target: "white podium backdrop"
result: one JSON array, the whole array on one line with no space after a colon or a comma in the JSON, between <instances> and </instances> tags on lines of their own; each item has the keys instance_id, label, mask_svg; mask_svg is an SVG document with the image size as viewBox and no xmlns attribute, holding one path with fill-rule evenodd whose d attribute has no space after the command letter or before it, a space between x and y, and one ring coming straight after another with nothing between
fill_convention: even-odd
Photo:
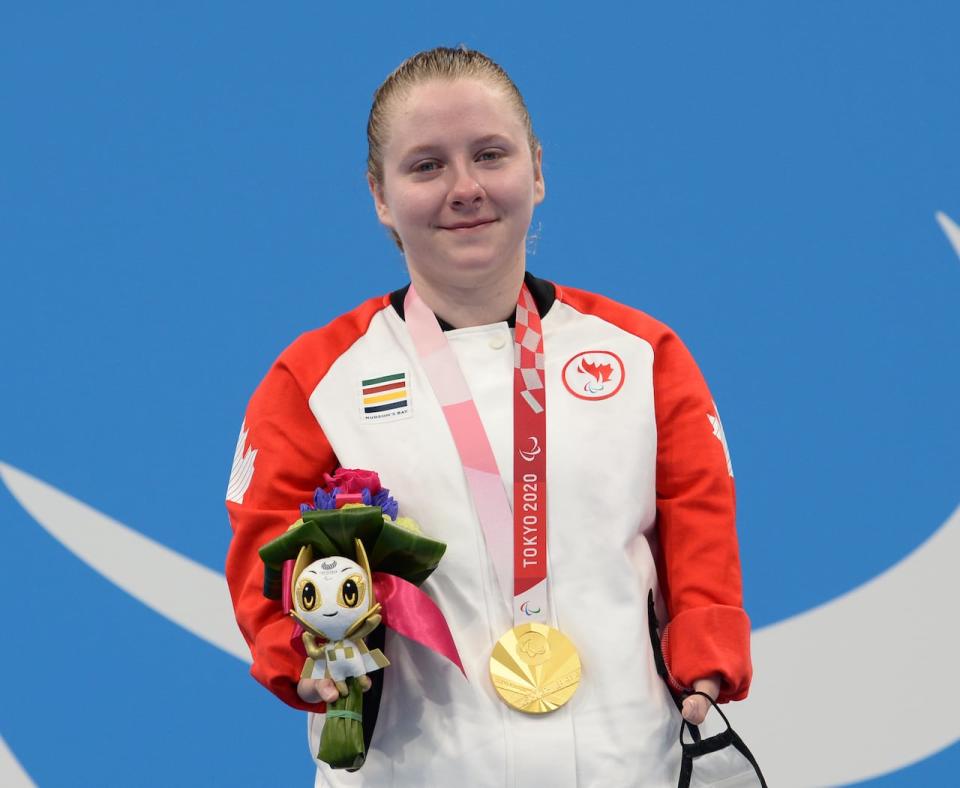
<instances>
[{"instance_id":1,"label":"white podium backdrop","mask_svg":"<svg viewBox=\"0 0 960 788\"><path fill-rule=\"evenodd\" d=\"M275 355L298 334L406 280L401 259L375 221L364 181L365 123L372 91L404 56L433 45L467 43L500 60L524 91L543 145L548 197L535 216L530 270L559 282L593 289L643 309L673 326L694 351L721 409L737 480L746 605L755 625L755 686L750 700L729 710L775 785L851 784L894 786L948 784L960 766L956 624L960 434L957 412L960 286L960 60L956 52L960 8L948 3L700 4L683 7L416 4L349 12L326 3L113 5L8 8L0 34L0 333L0 477L4 634L0 654L0 785L310 785L303 719L253 683L224 596L221 572L230 531L222 501L245 402ZM596 462L616 465L597 445Z\"/></svg>"}]
</instances>

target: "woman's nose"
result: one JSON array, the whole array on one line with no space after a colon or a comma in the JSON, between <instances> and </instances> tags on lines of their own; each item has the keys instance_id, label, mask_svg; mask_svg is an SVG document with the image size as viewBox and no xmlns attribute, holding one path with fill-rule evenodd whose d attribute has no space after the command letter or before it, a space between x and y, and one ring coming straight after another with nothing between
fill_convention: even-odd
<instances>
[{"instance_id":1,"label":"woman's nose","mask_svg":"<svg viewBox=\"0 0 960 788\"><path fill-rule=\"evenodd\" d=\"M484 198L484 190L472 172L466 168L456 172L455 179L450 191L449 198L453 207L460 208L468 208L481 204Z\"/></svg>"}]
</instances>

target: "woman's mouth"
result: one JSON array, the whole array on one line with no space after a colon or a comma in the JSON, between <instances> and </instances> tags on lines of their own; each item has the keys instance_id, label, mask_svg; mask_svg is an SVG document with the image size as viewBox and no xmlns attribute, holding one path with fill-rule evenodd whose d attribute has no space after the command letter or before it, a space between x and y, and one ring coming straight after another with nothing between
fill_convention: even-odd
<instances>
[{"instance_id":1,"label":"woman's mouth","mask_svg":"<svg viewBox=\"0 0 960 788\"><path fill-rule=\"evenodd\" d=\"M460 234L468 234L479 231L493 224L497 220L493 219L480 220L469 222L465 222L442 226L442 229Z\"/></svg>"}]
</instances>

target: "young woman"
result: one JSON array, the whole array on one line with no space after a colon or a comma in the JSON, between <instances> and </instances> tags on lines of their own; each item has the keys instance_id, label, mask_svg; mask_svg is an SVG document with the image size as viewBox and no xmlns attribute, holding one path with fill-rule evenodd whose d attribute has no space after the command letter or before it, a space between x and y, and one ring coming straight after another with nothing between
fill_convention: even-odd
<instances>
[{"instance_id":1,"label":"young woman","mask_svg":"<svg viewBox=\"0 0 960 788\"><path fill-rule=\"evenodd\" d=\"M667 628L662 648L675 689L699 689L722 701L745 698L750 681L749 622L742 608L732 471L717 410L691 355L669 328L628 306L531 276L525 269L525 239L534 208L545 196L541 150L520 92L503 70L480 52L440 48L412 56L376 92L368 126L368 180L377 215L403 250L412 285L369 301L326 326L302 336L282 353L250 401L236 455L249 469L227 495L234 536L226 566L238 620L254 656L253 675L289 705L310 711L313 739L323 724L323 703L338 697L330 680L299 679L303 660L290 649L291 621L263 595L259 547L285 530L327 473L338 467L372 469L427 534L448 543L447 554L425 587L446 616L467 676L437 654L388 631L380 713L366 765L354 774L318 768L317 785L424 786L663 786L677 783L680 714L657 670L648 627L648 595L657 600ZM491 653L528 619L542 624L543 640L512 648L535 665L563 646L575 647L581 669L535 690L542 702L573 682L577 692L550 714L525 714L507 679L491 679ZM401 382L402 397L365 405L364 384L383 378ZM695 695L685 700L681 713L692 722L702 721L708 701Z\"/></svg>"}]
</instances>

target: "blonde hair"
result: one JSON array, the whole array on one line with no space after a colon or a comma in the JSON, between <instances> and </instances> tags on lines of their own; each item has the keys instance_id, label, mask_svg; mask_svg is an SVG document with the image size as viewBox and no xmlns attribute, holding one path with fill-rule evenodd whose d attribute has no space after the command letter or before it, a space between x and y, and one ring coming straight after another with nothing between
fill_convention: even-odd
<instances>
[{"instance_id":1,"label":"blonde hair","mask_svg":"<svg viewBox=\"0 0 960 788\"><path fill-rule=\"evenodd\" d=\"M375 92L367 124L368 155L367 170L370 177L377 186L382 188L384 178L383 159L388 129L391 104L407 95L415 85L431 80L483 79L502 90L517 111L526 131L531 156L535 158L540 144L534 132L529 112L518 88L503 68L485 54L462 45L458 48L440 47L420 52L403 61L384 81ZM391 231L395 241L402 251L402 245L396 232Z\"/></svg>"}]
</instances>

